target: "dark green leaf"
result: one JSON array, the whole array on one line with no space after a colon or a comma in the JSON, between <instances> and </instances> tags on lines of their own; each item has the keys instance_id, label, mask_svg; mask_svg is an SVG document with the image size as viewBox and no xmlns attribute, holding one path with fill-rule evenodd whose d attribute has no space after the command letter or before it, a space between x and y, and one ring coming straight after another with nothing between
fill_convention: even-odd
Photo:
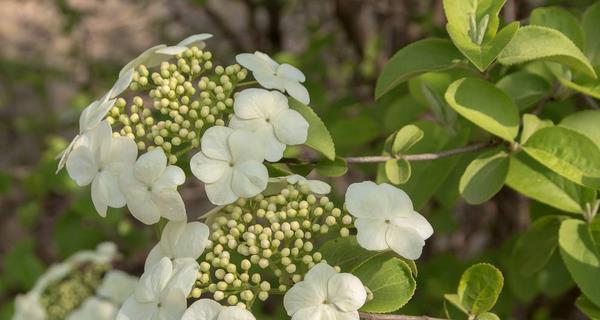
<instances>
[{"instance_id":1,"label":"dark green leaf","mask_svg":"<svg viewBox=\"0 0 600 320\"><path fill-rule=\"evenodd\" d=\"M335 177L344 175L348 169L345 159L340 157L336 157L334 162L327 159L322 159L317 163L316 168L317 173L323 176Z\"/></svg>"},{"instance_id":2,"label":"dark green leaf","mask_svg":"<svg viewBox=\"0 0 600 320\"><path fill-rule=\"evenodd\" d=\"M526 110L533 106L543 98L550 90L550 84L543 78L537 75L523 71L512 73L500 79L496 84L496 86L504 91L513 101L521 111Z\"/></svg>"},{"instance_id":3,"label":"dark green leaf","mask_svg":"<svg viewBox=\"0 0 600 320\"><path fill-rule=\"evenodd\" d=\"M509 165L508 154L501 150L491 150L482 154L470 163L461 178L459 186L460 193L467 202L471 204L479 204L488 200L496 194L503 186L508 172Z\"/></svg>"},{"instance_id":4,"label":"dark green leaf","mask_svg":"<svg viewBox=\"0 0 600 320\"><path fill-rule=\"evenodd\" d=\"M578 47L583 51L584 45L584 36L583 31L576 17L574 16L568 11L562 8L556 7L544 7L540 8L537 8L532 11L530 15L530 25L537 25L555 29L568 37Z\"/></svg>"}]
</instances>

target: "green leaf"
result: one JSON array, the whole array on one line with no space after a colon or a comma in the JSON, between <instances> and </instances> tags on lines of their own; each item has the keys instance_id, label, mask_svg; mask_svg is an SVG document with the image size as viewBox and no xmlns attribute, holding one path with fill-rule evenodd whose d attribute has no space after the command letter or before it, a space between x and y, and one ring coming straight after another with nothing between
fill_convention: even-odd
<instances>
[{"instance_id":1,"label":"green leaf","mask_svg":"<svg viewBox=\"0 0 600 320\"><path fill-rule=\"evenodd\" d=\"M414 76L422 73L450 68L463 58L460 53L449 40L443 39L435 39L429 38L412 43L401 49L390 59L384 67L377 81L375 92L376 100L401 83Z\"/></svg>"},{"instance_id":2,"label":"green leaf","mask_svg":"<svg viewBox=\"0 0 600 320\"><path fill-rule=\"evenodd\" d=\"M537 75L523 71L512 73L500 79L496 84L496 86L504 91L513 101L521 111L526 110L540 101L550 90L550 84L543 78Z\"/></svg>"},{"instance_id":3,"label":"green leaf","mask_svg":"<svg viewBox=\"0 0 600 320\"><path fill-rule=\"evenodd\" d=\"M578 77L572 81L562 76L559 76L558 79L562 85L575 91L595 98L600 100L600 81L597 79L593 79L583 75Z\"/></svg>"},{"instance_id":4,"label":"green leaf","mask_svg":"<svg viewBox=\"0 0 600 320\"><path fill-rule=\"evenodd\" d=\"M496 268L490 264L483 263L472 266L463 273L458 288L458 295L460 299L461 305L465 307L471 315L478 315L492 309L496 303L502 289L504 281L502 273Z\"/></svg>"},{"instance_id":5,"label":"green leaf","mask_svg":"<svg viewBox=\"0 0 600 320\"><path fill-rule=\"evenodd\" d=\"M500 318L495 314L490 312L486 312L481 314L476 317L477 320L500 320Z\"/></svg>"},{"instance_id":6,"label":"green leaf","mask_svg":"<svg viewBox=\"0 0 600 320\"><path fill-rule=\"evenodd\" d=\"M423 138L424 132L418 127L412 124L403 127L396 133L395 138L392 144L392 154L397 155L401 155L407 151L418 142Z\"/></svg>"},{"instance_id":7,"label":"green leaf","mask_svg":"<svg viewBox=\"0 0 600 320\"><path fill-rule=\"evenodd\" d=\"M330 126L331 134L336 145L337 150L341 153L348 153L357 148L368 143L378 137L382 128L380 124L373 118L364 114L363 114L356 117L339 119Z\"/></svg>"},{"instance_id":8,"label":"green leaf","mask_svg":"<svg viewBox=\"0 0 600 320\"><path fill-rule=\"evenodd\" d=\"M379 313L388 313L397 310L405 305L412 297L416 288L416 282L412 275L410 267L401 259L384 255L380 255L361 265L353 272L373 294L373 299L365 303L360 311Z\"/></svg>"},{"instance_id":9,"label":"green leaf","mask_svg":"<svg viewBox=\"0 0 600 320\"><path fill-rule=\"evenodd\" d=\"M385 162L385 172L388 179L392 183L397 185L406 183L410 179L411 171L411 166L409 162L403 159L392 159Z\"/></svg>"},{"instance_id":10,"label":"green leaf","mask_svg":"<svg viewBox=\"0 0 600 320\"><path fill-rule=\"evenodd\" d=\"M490 150L482 154L470 163L466 169L460 180L459 187L460 193L467 202L471 204L479 204L488 200L498 192L502 187L505 181L508 172L509 164L508 154L501 150Z\"/></svg>"},{"instance_id":11,"label":"green leaf","mask_svg":"<svg viewBox=\"0 0 600 320\"><path fill-rule=\"evenodd\" d=\"M323 159L318 162L316 166L316 170L319 175L333 177L341 176L345 174L348 170L346 159L336 156L335 161L331 161L327 159Z\"/></svg>"},{"instance_id":12,"label":"green leaf","mask_svg":"<svg viewBox=\"0 0 600 320\"><path fill-rule=\"evenodd\" d=\"M600 305L600 287L598 284L600 277L600 219L596 219L590 224L580 220L574 219L569 219L562 222L559 232L559 243L561 255L566 266L578 286L586 297L596 305Z\"/></svg>"},{"instance_id":13,"label":"green leaf","mask_svg":"<svg viewBox=\"0 0 600 320\"><path fill-rule=\"evenodd\" d=\"M503 64L508 65L518 64L535 60L544 60L557 62L595 78L596 74L593 67L581 51L567 36L556 30L549 28L538 26L528 26L519 29L508 45L504 49L498 57L498 61Z\"/></svg>"},{"instance_id":14,"label":"green leaf","mask_svg":"<svg viewBox=\"0 0 600 320\"><path fill-rule=\"evenodd\" d=\"M504 27L501 31L497 33L499 23L498 14L505 1L475 1L453 0L444 0L444 9L448 22L446 28L453 42L460 51L481 71L486 70L502 50L511 40L519 28L519 22L514 22Z\"/></svg>"},{"instance_id":15,"label":"green leaf","mask_svg":"<svg viewBox=\"0 0 600 320\"><path fill-rule=\"evenodd\" d=\"M487 131L508 141L513 141L518 133L519 123L518 109L509 97L501 90L489 83L483 80L474 78L464 78L456 81L449 86L446 92L445 97L450 106L461 115L478 126Z\"/></svg>"},{"instance_id":16,"label":"green leaf","mask_svg":"<svg viewBox=\"0 0 600 320\"><path fill-rule=\"evenodd\" d=\"M359 245L355 236L349 236L347 237L341 237L330 240L324 243L319 249L325 260L332 266L339 266L343 272L353 272L358 267L375 257L382 254L382 252L376 251L369 251L363 248Z\"/></svg>"},{"instance_id":17,"label":"green leaf","mask_svg":"<svg viewBox=\"0 0 600 320\"><path fill-rule=\"evenodd\" d=\"M549 215L537 219L519 238L514 248L512 258L515 263L514 265L522 275L531 276L543 268L552 256L558 244L558 233L561 223L567 216Z\"/></svg>"},{"instance_id":18,"label":"green leaf","mask_svg":"<svg viewBox=\"0 0 600 320\"><path fill-rule=\"evenodd\" d=\"M577 213L583 213L584 204L593 201L596 193L594 190L580 186L564 178L536 161L526 154L522 153L512 154L510 160L509 169L506 181L507 185L518 192L528 197L566 212Z\"/></svg>"},{"instance_id":19,"label":"green leaf","mask_svg":"<svg viewBox=\"0 0 600 320\"><path fill-rule=\"evenodd\" d=\"M327 128L323 122L311 108L301 103L294 99L289 99L290 108L297 111L306 119L309 124L308 135L307 141L304 143L308 146L318 151L330 160L334 161L336 156L335 147L333 140Z\"/></svg>"},{"instance_id":20,"label":"green leaf","mask_svg":"<svg viewBox=\"0 0 600 320\"><path fill-rule=\"evenodd\" d=\"M586 11L583 16L582 22L582 26L585 37L585 53L593 65L600 65L600 39L598 36L598 30L600 30L600 2L596 1L594 5L590 6Z\"/></svg>"},{"instance_id":21,"label":"green leaf","mask_svg":"<svg viewBox=\"0 0 600 320\"><path fill-rule=\"evenodd\" d=\"M584 135L591 140L600 148L600 110L585 110L570 114L566 117L560 122L559 126L568 128L572 130L576 131Z\"/></svg>"},{"instance_id":22,"label":"green leaf","mask_svg":"<svg viewBox=\"0 0 600 320\"><path fill-rule=\"evenodd\" d=\"M394 99L391 94L377 100L377 108L381 105L388 106L382 118L384 128L386 133L390 133L395 131L399 128L416 120L418 116L425 111L425 106L414 99L411 95L407 94Z\"/></svg>"},{"instance_id":23,"label":"green leaf","mask_svg":"<svg viewBox=\"0 0 600 320\"><path fill-rule=\"evenodd\" d=\"M583 31L576 17L568 11L559 7L541 7L533 10L530 15L530 25L536 25L551 28L561 32L566 36L579 48L583 51L584 45L584 36Z\"/></svg>"},{"instance_id":24,"label":"green leaf","mask_svg":"<svg viewBox=\"0 0 600 320\"><path fill-rule=\"evenodd\" d=\"M543 120L539 119L536 115L532 114L523 114L523 128L521 133L520 142L522 144L524 144L530 136L538 130L547 127L553 126L553 122L550 120Z\"/></svg>"},{"instance_id":25,"label":"green leaf","mask_svg":"<svg viewBox=\"0 0 600 320\"><path fill-rule=\"evenodd\" d=\"M17 243L3 258L2 264L3 270L3 277L6 281L7 285L20 291L29 289L32 287L36 280L42 273L44 269L44 264L36 255L34 249L34 242L29 239Z\"/></svg>"},{"instance_id":26,"label":"green leaf","mask_svg":"<svg viewBox=\"0 0 600 320\"><path fill-rule=\"evenodd\" d=\"M449 319L456 320L461 319L467 320L468 311L461 305L460 299L457 294L445 294L444 297L445 298L444 303L444 308L446 316Z\"/></svg>"},{"instance_id":27,"label":"green leaf","mask_svg":"<svg viewBox=\"0 0 600 320\"><path fill-rule=\"evenodd\" d=\"M600 188L600 150L593 141L578 132L562 127L546 127L535 132L523 145L523 149L532 157L552 170L566 178L578 184L595 188Z\"/></svg>"},{"instance_id":28,"label":"green leaf","mask_svg":"<svg viewBox=\"0 0 600 320\"><path fill-rule=\"evenodd\" d=\"M595 320L600 319L600 306L594 304L587 298L583 295L582 295L577 298L575 303L578 309L580 310L591 319Z\"/></svg>"}]
</instances>

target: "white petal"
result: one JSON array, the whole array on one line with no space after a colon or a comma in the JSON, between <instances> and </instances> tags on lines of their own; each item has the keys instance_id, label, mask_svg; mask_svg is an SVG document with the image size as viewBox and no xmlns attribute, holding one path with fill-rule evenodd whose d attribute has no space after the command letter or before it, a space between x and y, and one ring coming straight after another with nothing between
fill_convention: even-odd
<instances>
[{"instance_id":1,"label":"white petal","mask_svg":"<svg viewBox=\"0 0 600 320\"><path fill-rule=\"evenodd\" d=\"M150 48L146 50L141 54L137 57L125 65L121 70L119 74L119 78L120 77L125 73L133 69L137 68L140 64L144 64L149 56L151 56L157 50L166 47L166 45L162 44L161 45L157 45Z\"/></svg>"},{"instance_id":2,"label":"white petal","mask_svg":"<svg viewBox=\"0 0 600 320\"><path fill-rule=\"evenodd\" d=\"M359 218L355 220L355 226L357 230L357 240L360 246L368 250L379 251L388 249L389 247L386 240L386 232L389 226L383 219Z\"/></svg>"},{"instance_id":3,"label":"white petal","mask_svg":"<svg viewBox=\"0 0 600 320\"><path fill-rule=\"evenodd\" d=\"M175 246L174 247L174 258L183 258L187 257L195 259L198 259L204 250L208 241L209 233L209 228L204 223L198 222L192 222L185 224L183 231L178 238Z\"/></svg>"},{"instance_id":4,"label":"white petal","mask_svg":"<svg viewBox=\"0 0 600 320\"><path fill-rule=\"evenodd\" d=\"M213 183L207 183L205 186L206 193L210 202L216 205L224 205L229 204L233 202L238 199L238 196L233 192L232 187L232 170L227 170L223 176Z\"/></svg>"},{"instance_id":5,"label":"white petal","mask_svg":"<svg viewBox=\"0 0 600 320\"><path fill-rule=\"evenodd\" d=\"M155 53L158 54L165 55L168 57L164 57L167 58L170 56L174 56L178 54L182 53L188 49L187 46L176 45L174 46L170 46L156 50Z\"/></svg>"},{"instance_id":6,"label":"white petal","mask_svg":"<svg viewBox=\"0 0 600 320\"><path fill-rule=\"evenodd\" d=\"M127 299L119 311L116 320L144 320L153 319L153 317L158 311L157 304L153 303L139 303L133 295Z\"/></svg>"},{"instance_id":7,"label":"white petal","mask_svg":"<svg viewBox=\"0 0 600 320\"><path fill-rule=\"evenodd\" d=\"M267 72L273 74L277 68L278 64L269 57L263 53L257 51L255 54L245 53L239 54L236 56L236 60L240 65L249 70L253 72Z\"/></svg>"},{"instance_id":8,"label":"white petal","mask_svg":"<svg viewBox=\"0 0 600 320\"><path fill-rule=\"evenodd\" d=\"M279 161L283 156L284 151L286 147L286 144L280 141L275 135L274 129L271 125L255 132L259 138L263 142L265 153L264 157L267 161L274 162Z\"/></svg>"},{"instance_id":9,"label":"white petal","mask_svg":"<svg viewBox=\"0 0 600 320\"><path fill-rule=\"evenodd\" d=\"M204 33L200 34L198 34L190 36L186 38L177 44L178 46L182 46L191 47L196 46L200 49L203 49L205 44L204 45L204 40L206 40L210 38L212 38L212 34Z\"/></svg>"},{"instance_id":10,"label":"white petal","mask_svg":"<svg viewBox=\"0 0 600 320\"><path fill-rule=\"evenodd\" d=\"M323 303L327 297L326 284L322 285L306 282L308 281L302 281L292 286L286 293L284 297L284 307L288 315L292 316L299 312L300 310L317 306Z\"/></svg>"},{"instance_id":11,"label":"white petal","mask_svg":"<svg viewBox=\"0 0 600 320\"><path fill-rule=\"evenodd\" d=\"M185 312L181 320L217 320L219 314L224 307L217 302L213 300L207 299L200 299L192 304Z\"/></svg>"},{"instance_id":12,"label":"white petal","mask_svg":"<svg viewBox=\"0 0 600 320\"><path fill-rule=\"evenodd\" d=\"M360 320L359 314L358 311L354 311L346 312L337 311L336 314L336 320Z\"/></svg>"},{"instance_id":13,"label":"white petal","mask_svg":"<svg viewBox=\"0 0 600 320\"><path fill-rule=\"evenodd\" d=\"M125 205L125 198L120 190L117 176L108 171L102 171L97 174L92 183L91 190L92 201L98 213L103 217L106 217L107 206L118 208Z\"/></svg>"},{"instance_id":14,"label":"white petal","mask_svg":"<svg viewBox=\"0 0 600 320\"><path fill-rule=\"evenodd\" d=\"M82 134L86 132L94 129L102 120L115 103L116 99L109 99L111 92L110 92L99 100L95 101L82 111L80 118L80 133Z\"/></svg>"},{"instance_id":15,"label":"white petal","mask_svg":"<svg viewBox=\"0 0 600 320\"><path fill-rule=\"evenodd\" d=\"M248 161L259 162L263 162L265 153L263 144L258 136L254 133L244 130L236 130L229 136L228 143L232 161L236 164Z\"/></svg>"},{"instance_id":16,"label":"white petal","mask_svg":"<svg viewBox=\"0 0 600 320\"><path fill-rule=\"evenodd\" d=\"M171 260L166 257L162 259L148 271L141 276L138 284L135 290L135 300L141 302L158 302L161 293L168 283L173 272L173 266Z\"/></svg>"},{"instance_id":17,"label":"white petal","mask_svg":"<svg viewBox=\"0 0 600 320\"><path fill-rule=\"evenodd\" d=\"M180 195L176 190L168 189L163 189L161 190L152 192L152 200L158 208L161 216L173 221L187 221L187 216L184 202Z\"/></svg>"},{"instance_id":18,"label":"white petal","mask_svg":"<svg viewBox=\"0 0 600 320\"><path fill-rule=\"evenodd\" d=\"M80 137L79 135L76 135L66 148L55 158L60 160L59 161L57 168L58 169L54 172L57 174L65 167L67 161L70 154L71 153Z\"/></svg>"},{"instance_id":19,"label":"white petal","mask_svg":"<svg viewBox=\"0 0 600 320\"><path fill-rule=\"evenodd\" d=\"M318 180L309 180L308 183L309 186L311 191L316 194L325 195L330 193L331 191L331 186L328 184L322 181Z\"/></svg>"},{"instance_id":20,"label":"white petal","mask_svg":"<svg viewBox=\"0 0 600 320\"><path fill-rule=\"evenodd\" d=\"M427 220L427 219L417 212L412 212L414 213L407 217L403 217L394 219L392 219L392 223L395 225L414 229L424 239L428 239L432 235L434 231L431 225Z\"/></svg>"},{"instance_id":21,"label":"white petal","mask_svg":"<svg viewBox=\"0 0 600 320\"><path fill-rule=\"evenodd\" d=\"M240 197L248 198L256 195L266 189L268 178L268 172L265 166L261 163L247 161L240 164L235 165L232 177L232 189L234 193Z\"/></svg>"},{"instance_id":22,"label":"white petal","mask_svg":"<svg viewBox=\"0 0 600 320\"><path fill-rule=\"evenodd\" d=\"M396 187L386 183L383 183L378 186L382 192L387 198L392 210L395 217L403 217L412 215L414 211L412 202L408 194L402 190Z\"/></svg>"},{"instance_id":23,"label":"white petal","mask_svg":"<svg viewBox=\"0 0 600 320\"><path fill-rule=\"evenodd\" d=\"M146 272L149 270L159 262L163 258L165 257L172 258L166 254L163 250L160 244L156 244L151 250L146 258L144 268L144 272Z\"/></svg>"},{"instance_id":24,"label":"white petal","mask_svg":"<svg viewBox=\"0 0 600 320\"><path fill-rule=\"evenodd\" d=\"M230 128L221 126L215 126L208 129L203 135L201 139L201 145L202 153L209 158L225 161L229 162L231 158L229 151L228 144L228 137L232 134L234 130Z\"/></svg>"},{"instance_id":25,"label":"white petal","mask_svg":"<svg viewBox=\"0 0 600 320\"><path fill-rule=\"evenodd\" d=\"M306 79L304 74L297 68L289 64L284 64L280 65L277 69L277 75L299 82L304 82Z\"/></svg>"},{"instance_id":26,"label":"white petal","mask_svg":"<svg viewBox=\"0 0 600 320\"><path fill-rule=\"evenodd\" d=\"M256 320L256 319L252 314L252 313L244 308L236 306L225 307L221 312L218 317L218 320Z\"/></svg>"},{"instance_id":27,"label":"white petal","mask_svg":"<svg viewBox=\"0 0 600 320\"><path fill-rule=\"evenodd\" d=\"M120 76L119 77L113 86L110 91L111 93L110 98L114 98L118 96L122 93L129 87L131 83L133 78L134 71L133 69L129 69L128 71L124 73Z\"/></svg>"},{"instance_id":28,"label":"white petal","mask_svg":"<svg viewBox=\"0 0 600 320\"><path fill-rule=\"evenodd\" d=\"M161 306L159 309L157 320L180 320L187 307L187 303L186 296L177 290L168 290L161 300Z\"/></svg>"},{"instance_id":29,"label":"white petal","mask_svg":"<svg viewBox=\"0 0 600 320\"><path fill-rule=\"evenodd\" d=\"M67 171L70 177L80 186L85 186L92 182L98 170L98 166L94 156L89 148L85 146L81 146L74 149L70 154L66 163Z\"/></svg>"},{"instance_id":30,"label":"white petal","mask_svg":"<svg viewBox=\"0 0 600 320\"><path fill-rule=\"evenodd\" d=\"M234 104L234 111L236 116L244 120L255 119L268 119L285 109L289 108L287 104L287 98L277 91L271 91L255 88L249 88L241 91L236 97Z\"/></svg>"},{"instance_id":31,"label":"white petal","mask_svg":"<svg viewBox=\"0 0 600 320\"><path fill-rule=\"evenodd\" d=\"M263 88L270 89L276 89L281 91L285 90L285 82L286 80L279 77L270 72L256 71L258 72L253 72L253 75L256 80Z\"/></svg>"},{"instance_id":32,"label":"white petal","mask_svg":"<svg viewBox=\"0 0 600 320\"><path fill-rule=\"evenodd\" d=\"M152 193L144 187L136 187L130 186L126 191L127 206L132 215L141 222L147 225L155 224L160 220L161 214L159 208L152 200Z\"/></svg>"},{"instance_id":33,"label":"white petal","mask_svg":"<svg viewBox=\"0 0 600 320\"><path fill-rule=\"evenodd\" d=\"M334 308L333 306L326 304L319 305L307 308L301 309L292 317L292 320L337 320L336 316L338 312Z\"/></svg>"},{"instance_id":34,"label":"white petal","mask_svg":"<svg viewBox=\"0 0 600 320\"><path fill-rule=\"evenodd\" d=\"M109 299L113 302L121 305L134 291L139 279L119 270L110 270L104 276L101 284L96 291L97 295Z\"/></svg>"},{"instance_id":35,"label":"white petal","mask_svg":"<svg viewBox=\"0 0 600 320\"><path fill-rule=\"evenodd\" d=\"M119 174L122 169L131 170L136 160L138 148L134 140L128 137L113 137L110 141L110 151L106 157L102 161L102 165Z\"/></svg>"},{"instance_id":36,"label":"white petal","mask_svg":"<svg viewBox=\"0 0 600 320\"><path fill-rule=\"evenodd\" d=\"M93 296L88 298L82 303L80 307L70 313L66 319L67 320L114 320L118 311L117 306L107 301L102 300Z\"/></svg>"},{"instance_id":37,"label":"white petal","mask_svg":"<svg viewBox=\"0 0 600 320\"><path fill-rule=\"evenodd\" d=\"M193 156L190 160L190 168L194 176L204 183L214 183L218 180L222 178L227 172L231 170L228 162L221 160L216 160L206 157L201 151Z\"/></svg>"},{"instance_id":38,"label":"white petal","mask_svg":"<svg viewBox=\"0 0 600 320\"><path fill-rule=\"evenodd\" d=\"M411 228L391 225L386 232L386 240L391 249L398 254L406 259L415 260L419 258L422 252L423 246L425 245L425 241L417 231Z\"/></svg>"},{"instance_id":39,"label":"white petal","mask_svg":"<svg viewBox=\"0 0 600 320\"><path fill-rule=\"evenodd\" d=\"M137 160L135 164L134 169L135 177L139 180L145 183L150 186L162 175L167 165L167 158L162 148L156 148L151 151L145 153L140 156Z\"/></svg>"},{"instance_id":40,"label":"white petal","mask_svg":"<svg viewBox=\"0 0 600 320\"><path fill-rule=\"evenodd\" d=\"M289 80L285 79L283 83L285 90L289 95L307 106L310 102L310 97L307 89L303 85L298 82L293 80Z\"/></svg>"},{"instance_id":41,"label":"white petal","mask_svg":"<svg viewBox=\"0 0 600 320\"><path fill-rule=\"evenodd\" d=\"M326 293L327 287L327 282L331 277L337 273L333 267L324 262L321 262L311 268L305 276L303 280L312 283L316 283L322 286Z\"/></svg>"},{"instance_id":42,"label":"white petal","mask_svg":"<svg viewBox=\"0 0 600 320\"><path fill-rule=\"evenodd\" d=\"M293 145L302 144L306 142L308 135L308 129L309 125L302 115L296 111L289 109L291 110L286 110L277 115L277 117L273 119L273 124L275 131L275 133L279 141L288 145Z\"/></svg>"},{"instance_id":43,"label":"white petal","mask_svg":"<svg viewBox=\"0 0 600 320\"><path fill-rule=\"evenodd\" d=\"M388 199L381 188L373 182L369 181L363 181L365 182L351 184L348 188L345 196L346 206L348 210L354 217L361 218L381 218L379 219L393 218L394 216Z\"/></svg>"},{"instance_id":44,"label":"white petal","mask_svg":"<svg viewBox=\"0 0 600 320\"><path fill-rule=\"evenodd\" d=\"M184 171L180 168L174 165L168 165L161 176L153 183L153 188L159 190L165 188L172 189L176 189L176 187L185 183L185 175Z\"/></svg>"},{"instance_id":45,"label":"white petal","mask_svg":"<svg viewBox=\"0 0 600 320\"><path fill-rule=\"evenodd\" d=\"M348 273L339 273L341 274L336 274L331 277L328 282L328 301L334 305L340 310L345 312L356 311L362 307L366 300L367 294L363 284L356 276Z\"/></svg>"},{"instance_id":46,"label":"white petal","mask_svg":"<svg viewBox=\"0 0 600 320\"><path fill-rule=\"evenodd\" d=\"M182 293L185 297L189 295L191 291L196 280L197 272L199 268L199 264L195 259L191 258L181 258L173 260L173 270L172 275L164 292L168 292L170 290L176 290Z\"/></svg>"}]
</instances>

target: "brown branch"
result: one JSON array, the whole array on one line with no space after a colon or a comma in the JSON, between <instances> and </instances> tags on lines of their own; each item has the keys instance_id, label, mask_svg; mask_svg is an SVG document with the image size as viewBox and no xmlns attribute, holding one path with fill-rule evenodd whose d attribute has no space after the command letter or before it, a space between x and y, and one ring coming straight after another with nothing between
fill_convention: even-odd
<instances>
[{"instance_id":1,"label":"brown branch","mask_svg":"<svg viewBox=\"0 0 600 320\"><path fill-rule=\"evenodd\" d=\"M404 315L382 314L373 314L369 313L359 312L360 317L361 319L370 320L446 320L446 319L430 317L428 316L414 316Z\"/></svg>"}]
</instances>

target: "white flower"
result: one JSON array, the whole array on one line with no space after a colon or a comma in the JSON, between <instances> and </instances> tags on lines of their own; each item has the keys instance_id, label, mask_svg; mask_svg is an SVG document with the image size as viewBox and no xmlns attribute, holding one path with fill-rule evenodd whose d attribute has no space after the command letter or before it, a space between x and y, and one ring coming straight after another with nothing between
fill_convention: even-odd
<instances>
[{"instance_id":1,"label":"white flower","mask_svg":"<svg viewBox=\"0 0 600 320\"><path fill-rule=\"evenodd\" d=\"M391 185L385 183L378 185L369 181L355 183L349 186L345 198L347 210L356 218L355 223L358 232L357 237L358 243L367 250L384 250L391 249L403 257L412 260L419 258L426 239L433 235L433 228L423 216L414 211L412 203L408 195L403 191Z\"/></svg>"},{"instance_id":2,"label":"white flower","mask_svg":"<svg viewBox=\"0 0 600 320\"><path fill-rule=\"evenodd\" d=\"M124 272L119 270L109 270L104 276L102 282L96 291L97 295L111 301L116 304L120 305L133 293L139 279Z\"/></svg>"},{"instance_id":3,"label":"white flower","mask_svg":"<svg viewBox=\"0 0 600 320\"><path fill-rule=\"evenodd\" d=\"M85 263L104 264L108 264L116 258L118 254L117 248L115 244L111 242L103 242L98 245L95 250L84 250L77 252L70 257L65 261L65 264L69 265L73 268L77 267Z\"/></svg>"},{"instance_id":4,"label":"white flower","mask_svg":"<svg viewBox=\"0 0 600 320\"><path fill-rule=\"evenodd\" d=\"M41 306L39 294L36 292L32 292L27 294L22 295L18 295L15 300L15 310L12 320L45 320L47 317L45 309Z\"/></svg>"},{"instance_id":5,"label":"white flower","mask_svg":"<svg viewBox=\"0 0 600 320\"><path fill-rule=\"evenodd\" d=\"M193 47L194 46L201 50L205 48L206 43L205 45L204 39L205 40L212 38L212 34L205 33L199 34L198 34L190 36L186 38L177 44L177 46Z\"/></svg>"},{"instance_id":6,"label":"white flower","mask_svg":"<svg viewBox=\"0 0 600 320\"><path fill-rule=\"evenodd\" d=\"M82 112L79 119L79 134L75 136L67 147L59 156L60 160L56 172L58 173L65 165L72 150L80 145L88 143L89 133L97 127L115 103L115 99L109 99L110 92L98 100L96 100L86 107Z\"/></svg>"},{"instance_id":7,"label":"white flower","mask_svg":"<svg viewBox=\"0 0 600 320\"><path fill-rule=\"evenodd\" d=\"M289 316L294 320L359 320L358 309L365 303L367 295L366 290L360 280L352 274L346 273L337 273L334 268L323 262L321 262L309 270L303 281L297 283L284 295L284 306Z\"/></svg>"},{"instance_id":8,"label":"white flower","mask_svg":"<svg viewBox=\"0 0 600 320\"><path fill-rule=\"evenodd\" d=\"M293 66L288 64L279 64L267 55L257 50L254 54L246 53L236 55L236 60L239 64L253 72L254 77L259 84L265 88L270 89L276 89L283 92L285 91L291 96L297 100L305 104L309 104L310 100L309 94L307 90L302 84L305 80L305 76L300 70Z\"/></svg>"},{"instance_id":9,"label":"white flower","mask_svg":"<svg viewBox=\"0 0 600 320\"><path fill-rule=\"evenodd\" d=\"M180 320L256 320L252 313L245 309L237 306L233 306L225 307L214 301L209 299L200 299L192 304L185 312Z\"/></svg>"},{"instance_id":10,"label":"white flower","mask_svg":"<svg viewBox=\"0 0 600 320\"><path fill-rule=\"evenodd\" d=\"M131 211L132 215L145 224L155 224L163 217L175 221L184 221L187 217L184 202L177 190L177 186L185 183L185 175L182 169L173 165L167 165L167 158L164 152L161 148L156 148L138 157L132 170L123 172L120 178L120 187L126 199L128 209Z\"/></svg>"},{"instance_id":11,"label":"white flower","mask_svg":"<svg viewBox=\"0 0 600 320\"><path fill-rule=\"evenodd\" d=\"M149 270L154 265L164 257L175 260L185 258L190 258L197 260L204 250L208 242L209 233L209 229L204 223L198 222L174 222L172 221L167 223L162 233L160 241L150 252L146 260L145 266L145 270Z\"/></svg>"},{"instance_id":12,"label":"white flower","mask_svg":"<svg viewBox=\"0 0 600 320\"><path fill-rule=\"evenodd\" d=\"M264 157L264 147L259 138L254 133L244 130L235 130L225 127L218 126L209 128L203 135L201 141L201 151L192 157L190 161L190 167L193 174L200 180L204 182L207 195L210 201L216 205L230 204L240 197L248 198L256 195L265 189L268 181L268 172L263 163Z\"/></svg>"},{"instance_id":13,"label":"white flower","mask_svg":"<svg viewBox=\"0 0 600 320\"><path fill-rule=\"evenodd\" d=\"M150 319L173 320L180 320L187 306L186 298L189 294L195 281L198 268L197 262L193 260L184 261L174 264L166 257L142 275L133 295L128 298L119 311L116 320L146 320Z\"/></svg>"},{"instance_id":14,"label":"white flower","mask_svg":"<svg viewBox=\"0 0 600 320\"><path fill-rule=\"evenodd\" d=\"M114 320L116 316L118 309L114 304L108 301L105 301L95 297L90 297L84 301L80 307L72 312L65 320Z\"/></svg>"},{"instance_id":15,"label":"white flower","mask_svg":"<svg viewBox=\"0 0 600 320\"><path fill-rule=\"evenodd\" d=\"M287 145L296 145L306 142L309 124L298 112L289 108L288 101L284 95L276 91L270 91L262 89L247 89L240 92L236 98L234 104L234 109L235 115L230 119L229 127L236 129L246 129L256 133L264 143L265 149L265 159L272 162L280 160Z\"/></svg>"},{"instance_id":16,"label":"white flower","mask_svg":"<svg viewBox=\"0 0 600 320\"><path fill-rule=\"evenodd\" d=\"M188 49L187 47L182 45L168 46L161 44L148 49L124 66L120 71L118 79L110 90L110 97L113 98L119 95L128 88L132 80L136 68L143 64L144 65L149 68L157 66L163 61L167 60L178 54L183 52Z\"/></svg>"},{"instance_id":17,"label":"white flower","mask_svg":"<svg viewBox=\"0 0 600 320\"><path fill-rule=\"evenodd\" d=\"M137 147L134 141L127 137L113 137L111 128L107 121L102 121L90 134L89 142L78 146L74 148L67 160L66 165L69 176L80 186L92 184L91 190L93 203L96 209L101 216L106 217L107 206L118 208L125 205L125 197L121 192L118 185L118 176L123 168L127 168L133 164L137 155Z\"/></svg>"}]
</instances>

